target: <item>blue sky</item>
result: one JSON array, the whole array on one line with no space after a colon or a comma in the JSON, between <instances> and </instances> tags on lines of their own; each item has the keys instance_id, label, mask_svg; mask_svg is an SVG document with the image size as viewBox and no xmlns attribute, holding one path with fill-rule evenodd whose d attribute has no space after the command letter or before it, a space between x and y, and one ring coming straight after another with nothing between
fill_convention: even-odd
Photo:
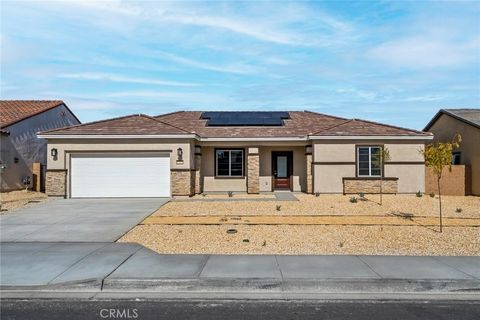
<instances>
[{"instance_id":1,"label":"blue sky","mask_svg":"<svg viewBox=\"0 0 480 320\"><path fill-rule=\"evenodd\" d=\"M353 118L361 118L421 129L440 107L480 107L480 1L405 1L247 2L229 1L225 2L81 1L1 1L1 95L2 99L63 99L83 122L134 113L158 114L178 110L309 110Z\"/></svg>"}]
</instances>

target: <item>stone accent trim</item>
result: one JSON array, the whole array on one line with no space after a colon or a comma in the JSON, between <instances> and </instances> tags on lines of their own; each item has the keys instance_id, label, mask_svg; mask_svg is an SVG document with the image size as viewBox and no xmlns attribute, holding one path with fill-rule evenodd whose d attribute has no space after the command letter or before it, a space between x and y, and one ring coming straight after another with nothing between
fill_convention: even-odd
<instances>
[{"instance_id":1,"label":"stone accent trim","mask_svg":"<svg viewBox=\"0 0 480 320\"><path fill-rule=\"evenodd\" d=\"M171 169L171 190L172 196L190 196L194 195L195 189L195 171L189 169L181 170L177 170Z\"/></svg>"},{"instance_id":2,"label":"stone accent trim","mask_svg":"<svg viewBox=\"0 0 480 320\"><path fill-rule=\"evenodd\" d=\"M194 182L195 194L201 194L203 191L203 178L201 174L202 157L201 153L196 153L195 156L195 163Z\"/></svg>"},{"instance_id":3,"label":"stone accent trim","mask_svg":"<svg viewBox=\"0 0 480 320\"><path fill-rule=\"evenodd\" d=\"M248 148L247 163L247 193L258 194L260 190L259 167L260 165L258 148Z\"/></svg>"},{"instance_id":4,"label":"stone accent trim","mask_svg":"<svg viewBox=\"0 0 480 320\"><path fill-rule=\"evenodd\" d=\"M57 196L66 197L67 170L47 170L46 172L45 187L45 191L48 196Z\"/></svg>"},{"instance_id":5,"label":"stone accent trim","mask_svg":"<svg viewBox=\"0 0 480 320\"><path fill-rule=\"evenodd\" d=\"M343 184L344 194L354 194L361 193L376 194L380 193L380 186L382 181L382 192L386 194L394 194L398 193L398 178L385 178L381 181L380 178L343 178Z\"/></svg>"},{"instance_id":6,"label":"stone accent trim","mask_svg":"<svg viewBox=\"0 0 480 320\"><path fill-rule=\"evenodd\" d=\"M313 160L312 162L313 157L312 154L306 154L306 193L308 194L312 194L313 192Z\"/></svg>"}]
</instances>

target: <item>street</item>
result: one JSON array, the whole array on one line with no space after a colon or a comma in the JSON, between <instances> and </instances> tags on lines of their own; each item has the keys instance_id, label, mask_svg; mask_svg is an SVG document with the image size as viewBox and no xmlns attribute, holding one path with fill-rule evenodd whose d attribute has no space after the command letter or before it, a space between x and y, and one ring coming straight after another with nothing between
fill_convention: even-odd
<instances>
[{"instance_id":1,"label":"street","mask_svg":"<svg viewBox=\"0 0 480 320\"><path fill-rule=\"evenodd\" d=\"M275 319L329 319L354 319L358 320L383 319L395 320L428 319L442 320L479 319L480 315L480 301L443 301L439 300L421 301L390 301L368 300L332 301L312 300L300 301L218 300L144 300L140 301L132 300L86 300L24 299L12 300L1 300L1 320L11 320L34 319L40 320L69 319L182 319L227 319L231 320L240 319L262 319L266 320Z\"/></svg>"}]
</instances>

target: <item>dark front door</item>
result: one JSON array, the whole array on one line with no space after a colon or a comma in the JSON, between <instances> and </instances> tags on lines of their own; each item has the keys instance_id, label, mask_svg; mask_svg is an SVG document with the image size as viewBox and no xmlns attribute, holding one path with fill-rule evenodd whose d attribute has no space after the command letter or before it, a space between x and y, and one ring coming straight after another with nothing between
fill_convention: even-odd
<instances>
[{"instance_id":1,"label":"dark front door","mask_svg":"<svg viewBox=\"0 0 480 320\"><path fill-rule=\"evenodd\" d=\"M291 179L290 179L292 172L293 152L289 151L276 152L272 152L272 164L273 186L274 189L284 189L291 190Z\"/></svg>"}]
</instances>

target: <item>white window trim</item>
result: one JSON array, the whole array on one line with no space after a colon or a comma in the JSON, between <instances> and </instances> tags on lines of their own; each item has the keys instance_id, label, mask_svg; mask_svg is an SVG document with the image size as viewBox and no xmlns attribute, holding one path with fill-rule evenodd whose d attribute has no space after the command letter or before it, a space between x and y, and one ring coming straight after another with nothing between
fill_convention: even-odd
<instances>
[{"instance_id":1,"label":"white window trim","mask_svg":"<svg viewBox=\"0 0 480 320\"><path fill-rule=\"evenodd\" d=\"M381 151L381 146L357 146L357 165L356 163L357 169L357 176L360 177L382 177L383 173L383 169L381 165L380 169L380 175L372 175L371 170L372 172L372 165L371 154L372 148L379 148ZM368 159L369 167L369 171L368 175L361 175L360 172L360 148L368 148L368 153L369 161Z\"/></svg>"},{"instance_id":2,"label":"white window trim","mask_svg":"<svg viewBox=\"0 0 480 320\"><path fill-rule=\"evenodd\" d=\"M215 152L215 176L218 177L233 177L231 178L240 177L244 177L244 150L242 149L216 149ZM232 176L231 171L232 160L231 155L231 151L240 151L242 156L242 173L240 176L234 175L236 176ZM218 172L218 153L220 152L228 152L229 156L229 171L228 175L219 175Z\"/></svg>"}]
</instances>

